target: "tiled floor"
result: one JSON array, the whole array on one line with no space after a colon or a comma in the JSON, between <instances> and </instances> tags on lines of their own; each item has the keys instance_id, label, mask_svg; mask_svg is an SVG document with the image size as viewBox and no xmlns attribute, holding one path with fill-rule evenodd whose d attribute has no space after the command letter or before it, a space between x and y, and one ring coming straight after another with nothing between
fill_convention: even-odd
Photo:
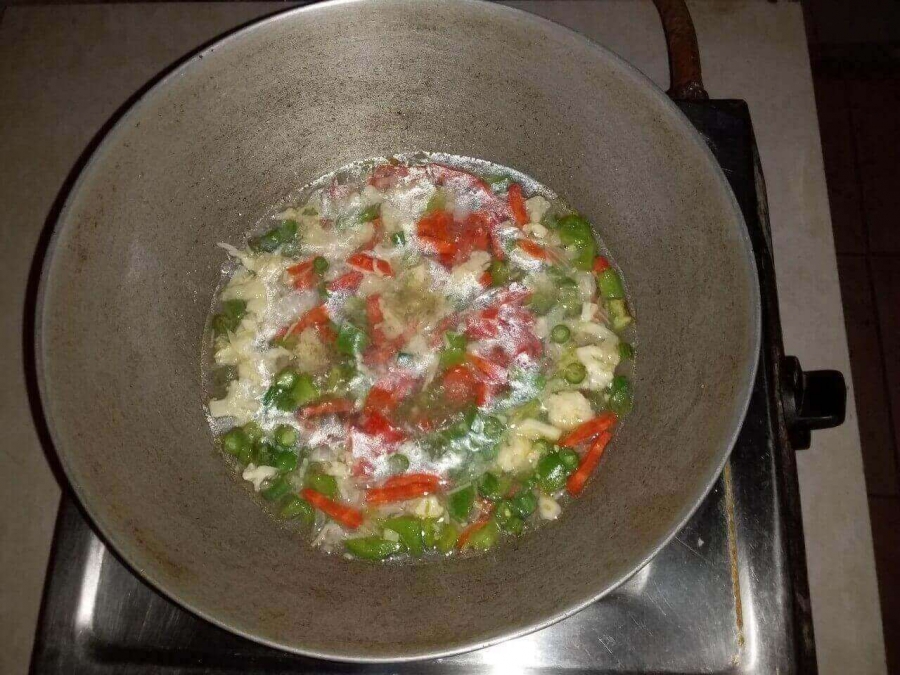
<instances>
[{"instance_id":1,"label":"tiled floor","mask_svg":"<svg viewBox=\"0 0 900 675\"><path fill-rule=\"evenodd\" d=\"M856 398L871 517L889 671L900 673L900 514L900 478L898 456L900 448L900 217L900 50L894 42L870 42L823 44L811 39L811 54L820 126ZM806 10L815 12L815 2Z\"/></svg>"}]
</instances>

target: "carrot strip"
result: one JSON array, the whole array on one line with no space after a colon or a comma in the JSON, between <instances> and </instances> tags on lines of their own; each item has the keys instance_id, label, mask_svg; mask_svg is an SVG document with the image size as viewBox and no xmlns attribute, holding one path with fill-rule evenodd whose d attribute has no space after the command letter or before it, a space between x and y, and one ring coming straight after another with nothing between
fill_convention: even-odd
<instances>
[{"instance_id":1,"label":"carrot strip","mask_svg":"<svg viewBox=\"0 0 900 675\"><path fill-rule=\"evenodd\" d=\"M363 522L364 518L362 512L356 509L336 501L330 499L324 495L307 487L300 493L312 506L326 514L334 520L351 529L357 529Z\"/></svg>"},{"instance_id":2,"label":"carrot strip","mask_svg":"<svg viewBox=\"0 0 900 675\"><path fill-rule=\"evenodd\" d=\"M493 283L493 279L492 275L489 271L485 271L480 275L478 280L480 284L484 287L490 287Z\"/></svg>"},{"instance_id":3,"label":"carrot strip","mask_svg":"<svg viewBox=\"0 0 900 675\"><path fill-rule=\"evenodd\" d=\"M302 274L313 269L313 259L303 261L293 265L287 268L287 272L292 276Z\"/></svg>"},{"instance_id":4,"label":"carrot strip","mask_svg":"<svg viewBox=\"0 0 900 675\"><path fill-rule=\"evenodd\" d=\"M606 412L580 425L566 435L559 441L559 445L563 447L573 447L592 438L597 435L610 429L617 423L617 416L611 412Z\"/></svg>"},{"instance_id":5,"label":"carrot strip","mask_svg":"<svg viewBox=\"0 0 900 675\"><path fill-rule=\"evenodd\" d=\"M363 279L363 274L357 271L351 271L331 281L327 286L330 291L354 291L358 289Z\"/></svg>"},{"instance_id":6,"label":"carrot strip","mask_svg":"<svg viewBox=\"0 0 900 675\"><path fill-rule=\"evenodd\" d=\"M605 449L612 437L611 432L605 431L599 435L581 461L579 466L574 473L570 475L567 481L567 491L574 496L579 495L587 481L598 465Z\"/></svg>"},{"instance_id":7,"label":"carrot strip","mask_svg":"<svg viewBox=\"0 0 900 675\"><path fill-rule=\"evenodd\" d=\"M354 405L353 401L346 399L332 399L313 405L308 406L300 410L300 415L305 418L315 417L334 414L339 414L349 412L354 409Z\"/></svg>"},{"instance_id":8,"label":"carrot strip","mask_svg":"<svg viewBox=\"0 0 900 675\"><path fill-rule=\"evenodd\" d=\"M499 383L506 380L507 374L506 370L500 366L486 359L475 354L470 353L466 356L470 362L476 369L480 373L489 381L493 383Z\"/></svg>"},{"instance_id":9,"label":"carrot strip","mask_svg":"<svg viewBox=\"0 0 900 675\"><path fill-rule=\"evenodd\" d=\"M521 186L513 182L508 189L508 203L515 222L520 227L528 223L529 219L522 192Z\"/></svg>"},{"instance_id":10,"label":"carrot strip","mask_svg":"<svg viewBox=\"0 0 900 675\"><path fill-rule=\"evenodd\" d=\"M452 255L457 251L457 246L450 242L427 235L419 235L418 237L421 243L427 248L440 255Z\"/></svg>"},{"instance_id":11,"label":"carrot strip","mask_svg":"<svg viewBox=\"0 0 900 675\"><path fill-rule=\"evenodd\" d=\"M499 260L505 260L506 254L500 237L495 230L491 230L490 235L490 243L492 254Z\"/></svg>"},{"instance_id":12,"label":"carrot strip","mask_svg":"<svg viewBox=\"0 0 900 675\"><path fill-rule=\"evenodd\" d=\"M372 294L366 300L366 308L367 318L370 326L374 326L382 322L384 318L380 303L380 294Z\"/></svg>"},{"instance_id":13,"label":"carrot strip","mask_svg":"<svg viewBox=\"0 0 900 675\"><path fill-rule=\"evenodd\" d=\"M431 486L434 490L438 490L444 481L439 475L424 473L411 473L394 476L386 480L381 487L386 488L390 488L401 487L411 485L422 485Z\"/></svg>"},{"instance_id":14,"label":"carrot strip","mask_svg":"<svg viewBox=\"0 0 900 675\"><path fill-rule=\"evenodd\" d=\"M456 543L456 548L460 550L464 548L473 534L487 525L490 519L483 519L475 522L463 530L463 531L459 536Z\"/></svg>"},{"instance_id":15,"label":"carrot strip","mask_svg":"<svg viewBox=\"0 0 900 675\"><path fill-rule=\"evenodd\" d=\"M324 304L316 307L305 313L289 330L287 334L299 334L311 326L329 325L330 319L326 306Z\"/></svg>"},{"instance_id":16,"label":"carrot strip","mask_svg":"<svg viewBox=\"0 0 900 675\"><path fill-rule=\"evenodd\" d=\"M412 484L392 487L372 488L367 491L366 496L367 504L378 505L392 503L414 499L422 497L437 491L434 486L424 483L410 483Z\"/></svg>"},{"instance_id":17,"label":"carrot strip","mask_svg":"<svg viewBox=\"0 0 900 675\"><path fill-rule=\"evenodd\" d=\"M520 249L531 257L539 260L546 261L551 260L553 256L545 249L543 247L528 239L521 239L516 243Z\"/></svg>"}]
</instances>

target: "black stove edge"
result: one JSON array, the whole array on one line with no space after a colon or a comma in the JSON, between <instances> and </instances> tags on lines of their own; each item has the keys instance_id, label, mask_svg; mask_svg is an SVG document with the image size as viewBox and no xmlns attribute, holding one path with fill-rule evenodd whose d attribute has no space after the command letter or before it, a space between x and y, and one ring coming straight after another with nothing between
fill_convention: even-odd
<instances>
[{"instance_id":1,"label":"black stove edge","mask_svg":"<svg viewBox=\"0 0 900 675\"><path fill-rule=\"evenodd\" d=\"M775 384L781 382L781 367L784 357L765 193L748 107L745 102L736 100L714 100L700 103L678 102L679 106L694 125L701 129L716 128L716 139L735 139L734 143L718 144L706 138L717 160L722 164L748 225L759 271L763 316L762 372L758 375L768 381L769 408L775 433L773 459L775 471L772 495L780 507L781 524L774 536L772 546L780 549L786 561L786 585L790 585L789 597L784 599L785 611L790 614L785 625L779 620L769 626L780 633L769 636L779 649L791 652L768 656L772 664L784 658L799 673L817 672L795 458L789 440L779 389ZM89 521L65 485L57 522L31 664L31 673L47 672L41 666L56 663L80 664L87 668L94 658L85 640L81 639L77 621L54 613L53 609L78 607L78 585L65 582L80 577L81 570L67 563L87 558L90 539L63 535ZM734 484L746 491L748 486L735 479Z\"/></svg>"}]
</instances>

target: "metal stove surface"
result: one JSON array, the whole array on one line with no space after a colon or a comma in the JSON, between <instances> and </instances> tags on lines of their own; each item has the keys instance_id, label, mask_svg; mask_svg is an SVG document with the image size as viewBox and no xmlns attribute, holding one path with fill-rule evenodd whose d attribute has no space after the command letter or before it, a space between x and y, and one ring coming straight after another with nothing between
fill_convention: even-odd
<instances>
[{"instance_id":1,"label":"metal stove surface","mask_svg":"<svg viewBox=\"0 0 900 675\"><path fill-rule=\"evenodd\" d=\"M788 444L777 386L782 350L764 194L747 106L738 100L679 104L710 144L738 198L754 242L763 296L764 338L759 371L748 414L732 456L717 484L684 529L643 569L613 593L566 620L528 636L460 656L410 664L369 665L332 663L286 654L230 634L188 613L144 584L98 539L71 498L63 498L32 662L32 673L195 674L356 672L373 673L726 673L808 672L816 670L793 453Z\"/></svg>"}]
</instances>

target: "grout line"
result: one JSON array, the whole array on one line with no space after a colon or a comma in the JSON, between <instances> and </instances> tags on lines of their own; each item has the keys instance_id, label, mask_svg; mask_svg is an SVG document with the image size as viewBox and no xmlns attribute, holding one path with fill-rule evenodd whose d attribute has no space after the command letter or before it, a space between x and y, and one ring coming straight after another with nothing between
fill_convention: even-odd
<instances>
[{"instance_id":1,"label":"grout line","mask_svg":"<svg viewBox=\"0 0 900 675\"><path fill-rule=\"evenodd\" d=\"M882 333L882 321L875 289L875 278L869 244L869 231L865 207L866 196L863 189L857 138L852 104L848 103L848 113L850 124L850 137L859 196L861 216L865 235L864 240L866 252L864 257L866 270L870 287L870 294L875 322L874 330L878 341L878 347L881 358L882 368L881 377L885 400L888 406L892 406L892 398L885 365L887 361ZM887 423L890 434L890 440L895 461L895 478L900 484L900 459L896 440L898 436L894 423L892 411L888 409Z\"/></svg>"},{"instance_id":2,"label":"grout line","mask_svg":"<svg viewBox=\"0 0 900 675\"><path fill-rule=\"evenodd\" d=\"M873 252L871 251L867 253L851 252L846 252L835 250L836 255L844 257L863 258L868 257L876 259L896 259L900 262L900 251L896 252Z\"/></svg>"}]
</instances>

